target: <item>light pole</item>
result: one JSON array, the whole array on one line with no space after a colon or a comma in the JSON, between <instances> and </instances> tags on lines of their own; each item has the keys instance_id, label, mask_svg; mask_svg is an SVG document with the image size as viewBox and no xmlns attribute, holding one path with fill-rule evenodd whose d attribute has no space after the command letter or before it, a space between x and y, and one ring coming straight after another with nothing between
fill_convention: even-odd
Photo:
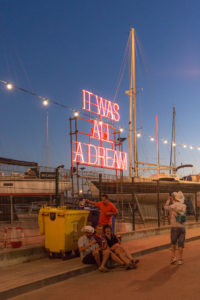
<instances>
[{"instance_id":1,"label":"light pole","mask_svg":"<svg viewBox=\"0 0 200 300\"><path fill-rule=\"evenodd\" d=\"M48 135L49 137L48 122L48 108L47 109L46 112L46 168L48 172L49 164L49 140ZM43 99L42 103L45 107L49 107L48 106L49 104L49 103L48 99Z\"/></svg>"}]
</instances>

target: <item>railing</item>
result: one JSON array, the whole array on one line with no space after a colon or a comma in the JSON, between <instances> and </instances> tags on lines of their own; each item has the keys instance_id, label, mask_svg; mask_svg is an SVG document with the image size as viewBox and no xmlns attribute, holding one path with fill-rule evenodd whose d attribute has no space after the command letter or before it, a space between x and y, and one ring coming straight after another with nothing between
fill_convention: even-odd
<instances>
[{"instance_id":1,"label":"railing","mask_svg":"<svg viewBox=\"0 0 200 300\"><path fill-rule=\"evenodd\" d=\"M185 186L181 183L162 183L157 181L153 182L148 180L143 179L143 182L139 181L131 183L126 181L114 180L114 177L106 176L98 177L96 173L93 177L91 173L84 172L80 178L80 186L82 191L78 193L75 179L75 194L73 198L71 189L62 192L59 196L59 204L66 205L68 209L75 208L79 208L81 199L86 198L95 201L99 201L102 194L107 193L110 199L118 209L119 213L115 221L115 230L118 232L126 232L134 230L146 229L154 227L160 228L169 226L169 218L168 214L164 209L164 205L169 195L173 191L178 191L180 187L184 189L185 202L187 209L187 223L198 223L200 218L200 185L191 185L187 183ZM24 234L23 246L32 246L42 244L44 237L40 236L38 222L38 212L42 205L55 205L54 196L31 196L26 195L22 196L11 196L0 195L0 249L3 249L4 235L4 227L15 226L22 227ZM12 175L11 178L18 176L11 174L16 172L24 175L25 169L6 167L1 166L1 172L4 172L4 176ZM71 175L70 170L59 169L59 180L71 181ZM46 172L44 168L40 167L40 172ZM51 173L55 172L55 168L51 168ZM1 184L3 181L3 176L1 176Z\"/></svg>"}]
</instances>

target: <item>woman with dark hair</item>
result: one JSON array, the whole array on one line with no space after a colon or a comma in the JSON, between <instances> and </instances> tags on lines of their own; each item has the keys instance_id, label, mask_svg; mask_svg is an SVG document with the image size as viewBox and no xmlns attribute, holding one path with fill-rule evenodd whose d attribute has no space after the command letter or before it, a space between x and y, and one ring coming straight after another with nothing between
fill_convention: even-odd
<instances>
[{"instance_id":1,"label":"woman with dark hair","mask_svg":"<svg viewBox=\"0 0 200 300\"><path fill-rule=\"evenodd\" d=\"M107 243L110 248L110 250L114 252L124 263L128 265L132 264L135 268L136 266L136 265L139 261L138 259L134 260L130 253L121 245L119 240L116 235L112 233L112 229L110 225L105 225L104 228L104 233Z\"/></svg>"},{"instance_id":2,"label":"woman with dark hair","mask_svg":"<svg viewBox=\"0 0 200 300\"><path fill-rule=\"evenodd\" d=\"M99 223L96 227L96 231L93 237L96 241L99 246L99 251L107 251L109 254L109 258L115 262L119 265L121 266L125 266L127 270L132 269L134 268L133 264L128 260L122 260L120 256L119 256L113 251L112 250L107 243L106 238L103 234L103 228L102 224ZM107 271L107 270L105 266L103 271Z\"/></svg>"}]
</instances>

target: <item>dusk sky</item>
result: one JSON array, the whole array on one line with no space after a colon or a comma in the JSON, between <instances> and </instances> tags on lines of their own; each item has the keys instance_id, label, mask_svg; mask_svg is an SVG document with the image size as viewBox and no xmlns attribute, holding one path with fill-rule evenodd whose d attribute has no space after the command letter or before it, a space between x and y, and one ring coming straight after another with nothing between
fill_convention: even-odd
<instances>
[{"instance_id":1,"label":"dusk sky","mask_svg":"<svg viewBox=\"0 0 200 300\"><path fill-rule=\"evenodd\" d=\"M136 29L136 86L144 90L137 95L137 128L144 136L138 140L138 153L139 161L156 163L156 144L149 141L149 136L155 136L155 116L158 115L160 144L160 163L169 165L170 153L170 147L162 143L161 139L165 137L170 143L172 127L172 110L174 104L176 111L177 164L194 164L194 173L200 172L200 151L196 148L200 145L199 132L200 86L200 2L194 0L190 1L134 0L103 0L99 1L93 0L39 0L32 1L18 0L0 0L0 79L31 91L72 108L80 110L82 102L81 90L85 89L112 101L119 83L120 71L131 27ZM41 165L46 165L46 110L38 99L15 89L11 91L6 90L4 85L0 83L0 156L10 158L37 162ZM49 146L50 166L56 167L60 164L64 164L66 168L70 168L70 151L69 118L74 113L70 110L52 104L48 107L49 115ZM120 109L120 125L128 129L128 119L129 99L125 92L129 87L129 68L127 63L117 99ZM185 174L192 173L191 168L179 174ZM128 145L127 140L124 145L124 151L128 151ZM124 130L123 136L128 137L128 131ZM180 144L187 144L187 149L183 148ZM193 151L188 147L193 146Z\"/></svg>"}]
</instances>

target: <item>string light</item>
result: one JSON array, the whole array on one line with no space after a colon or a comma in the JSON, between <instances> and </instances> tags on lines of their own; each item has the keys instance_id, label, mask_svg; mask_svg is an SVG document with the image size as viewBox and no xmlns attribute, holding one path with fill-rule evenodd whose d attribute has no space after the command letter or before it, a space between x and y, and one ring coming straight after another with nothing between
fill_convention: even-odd
<instances>
[{"instance_id":1,"label":"string light","mask_svg":"<svg viewBox=\"0 0 200 300\"><path fill-rule=\"evenodd\" d=\"M17 86L8 82L1 80L0 79L1 84L2 82L8 90L13 90L11 89L15 88L25 93L27 93L38 98L42 100L42 104L45 106L49 105L49 103L52 103L59 106L67 109L74 110L74 109L66 105L51 100L47 98L45 98L33 92L27 90L23 88ZM174 147L179 146L177 145L184 147L182 148L187 148L187 145L185 144L181 144L173 143L172 146ZM120 133L121 132L125 131L123 130L129 131L129 129L127 128L119 128ZM146 135L148 136L151 142L155 141L155 137ZM77 111L74 112L74 117L78 117L79 116L79 112ZM143 135L145 136L145 135L144 133L137 133L137 137L139 138ZM162 140L164 144L168 144L168 140L166 139L160 139ZM194 149L194 146L189 146L189 149L192 150ZM200 151L200 145L198 148L197 146L197 150ZM102 124L101 121L98 123Z\"/></svg>"},{"instance_id":2,"label":"string light","mask_svg":"<svg viewBox=\"0 0 200 300\"><path fill-rule=\"evenodd\" d=\"M42 102L44 106L48 106L49 104L49 103L48 99L43 99L43 101Z\"/></svg>"},{"instance_id":3,"label":"string light","mask_svg":"<svg viewBox=\"0 0 200 300\"><path fill-rule=\"evenodd\" d=\"M74 117L78 117L79 116L79 112L75 111L77 112L74 112Z\"/></svg>"},{"instance_id":4,"label":"string light","mask_svg":"<svg viewBox=\"0 0 200 300\"><path fill-rule=\"evenodd\" d=\"M42 101L47 98L45 98L41 96L36 93L30 91L23 88L19 87L15 85L2 80L0 80L0 82L4 84L5 85L7 89L11 90L11 89L15 88L25 93L29 94L42 100ZM53 101L49 99L48 100L49 104L50 102L58 106L68 109L72 110L73 109L68 106L55 101Z\"/></svg>"},{"instance_id":5,"label":"string light","mask_svg":"<svg viewBox=\"0 0 200 300\"><path fill-rule=\"evenodd\" d=\"M7 89L9 90L13 89L13 85L11 83L7 83L6 86Z\"/></svg>"}]
</instances>

